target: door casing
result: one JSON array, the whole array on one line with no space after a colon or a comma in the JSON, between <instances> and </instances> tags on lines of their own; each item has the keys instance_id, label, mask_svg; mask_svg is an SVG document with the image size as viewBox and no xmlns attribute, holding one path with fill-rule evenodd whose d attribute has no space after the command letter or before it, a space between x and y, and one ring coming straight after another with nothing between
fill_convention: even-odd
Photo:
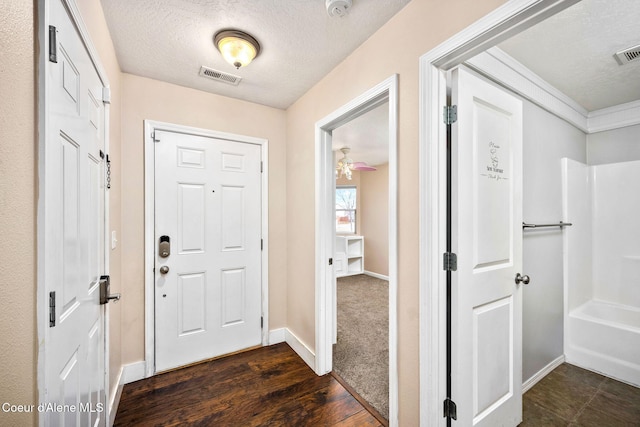
<instances>
[{"instance_id":1,"label":"door casing","mask_svg":"<svg viewBox=\"0 0 640 427\"><path fill-rule=\"evenodd\" d=\"M443 416L443 402L446 397L446 297L446 273L443 269L442 254L446 252L446 146L446 126L443 121L443 108L447 103L446 73L462 62L561 11L581 0L513 0L506 3L422 56L420 60L419 186L420 190L420 287L420 426L446 426L446 420Z\"/></svg>"},{"instance_id":2,"label":"door casing","mask_svg":"<svg viewBox=\"0 0 640 427\"><path fill-rule=\"evenodd\" d=\"M342 125L362 115L385 102L389 104L389 133L388 137L389 161L389 305L389 418L390 427L398 425L397 305L397 280L398 276L397 259L397 143L398 113L398 75L393 75L383 81L319 121L315 124L315 157L316 161L315 192L316 219L315 228L315 306L316 310L315 329L315 372L320 376L332 371L332 345L334 341L335 297L335 273L328 260L335 255L335 167L332 149L332 131Z\"/></svg>"},{"instance_id":3,"label":"door casing","mask_svg":"<svg viewBox=\"0 0 640 427\"><path fill-rule=\"evenodd\" d=\"M145 378L155 375L155 304L154 297L155 277L154 273L155 253L155 181L155 143L153 135L155 131L166 131L222 139L237 142L259 145L261 149L261 158L263 169L261 176L261 204L263 249L261 253L262 299L263 326L262 333L262 346L269 345L268 254L269 243L268 212L268 140L264 139L210 130L149 120L144 120L145 161L145 275Z\"/></svg>"},{"instance_id":4,"label":"door casing","mask_svg":"<svg viewBox=\"0 0 640 427\"><path fill-rule=\"evenodd\" d=\"M38 345L37 377L38 401L45 402L47 342L49 323L49 297L46 291L47 271L52 268L56 268L55 262L48 252L47 237L48 233L47 224L48 207L46 203L46 171L48 167L45 152L47 145L54 143L53 137L47 132L50 112L50 101L47 95L47 88L50 83L48 70L49 56L49 21L51 0L38 0L37 5L39 51L38 56L38 182L37 233L37 342L45 345ZM72 20L96 70L97 74L103 85L104 119L104 152L109 153L110 128L109 123L110 95L110 86L108 77L75 0L59 0L67 9ZM114 396L110 396L109 345L109 304L104 307L103 325L104 341L104 381L106 405L104 409L104 418L112 425L116 414L111 412ZM104 195L104 270L104 274L109 275L110 252L109 245L109 191L105 190ZM38 416L39 426L44 426L46 416Z\"/></svg>"}]
</instances>

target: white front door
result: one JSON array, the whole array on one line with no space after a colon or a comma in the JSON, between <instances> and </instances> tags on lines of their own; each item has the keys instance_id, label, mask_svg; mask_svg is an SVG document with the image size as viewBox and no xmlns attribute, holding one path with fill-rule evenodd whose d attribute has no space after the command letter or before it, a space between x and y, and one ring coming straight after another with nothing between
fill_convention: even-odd
<instances>
[{"instance_id":1,"label":"white front door","mask_svg":"<svg viewBox=\"0 0 640 427\"><path fill-rule=\"evenodd\" d=\"M162 371L258 345L262 343L261 310L262 292L261 263L261 150L260 145L166 131L155 132L155 321L156 371ZM164 256L165 246L169 247L169 254Z\"/></svg>"},{"instance_id":2,"label":"white front door","mask_svg":"<svg viewBox=\"0 0 640 427\"><path fill-rule=\"evenodd\" d=\"M80 36L69 14L60 0L50 2L49 24L56 27L57 63L48 62L46 93L49 108L46 122L45 167L45 233L44 240L45 290L48 302L56 308L47 307L49 320L45 337L45 403L55 405L42 407L46 426L94 426L105 425L105 357L104 310L99 301L99 280L105 269L105 252L104 247L105 219L104 151L105 117L102 96L103 86Z\"/></svg>"},{"instance_id":3,"label":"white front door","mask_svg":"<svg viewBox=\"0 0 640 427\"><path fill-rule=\"evenodd\" d=\"M452 399L457 405L457 426L517 426L522 419L522 284L516 284L514 279L522 267L522 102L513 95L474 75L467 69L460 67L452 73L452 104L457 105L457 120L452 127L453 167L453 209L452 232L453 250L457 255L457 271L452 273Z\"/></svg>"}]
</instances>

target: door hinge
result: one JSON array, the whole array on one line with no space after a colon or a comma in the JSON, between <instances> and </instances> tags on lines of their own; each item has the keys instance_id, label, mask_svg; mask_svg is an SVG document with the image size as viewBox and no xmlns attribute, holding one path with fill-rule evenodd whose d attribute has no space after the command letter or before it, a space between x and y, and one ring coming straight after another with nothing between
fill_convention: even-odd
<instances>
[{"instance_id":1,"label":"door hinge","mask_svg":"<svg viewBox=\"0 0 640 427\"><path fill-rule=\"evenodd\" d=\"M448 398L444 400L444 415L442 415L446 418L450 418L454 420L457 420L457 407L455 403L449 398Z\"/></svg>"},{"instance_id":2,"label":"door hinge","mask_svg":"<svg viewBox=\"0 0 640 427\"><path fill-rule=\"evenodd\" d=\"M261 323L260 321L261 326L261 330L264 326L264 317L261 317Z\"/></svg>"},{"instance_id":3,"label":"door hinge","mask_svg":"<svg viewBox=\"0 0 640 427\"><path fill-rule=\"evenodd\" d=\"M264 247L264 243L262 238L261 240L261 249L262 251Z\"/></svg>"},{"instance_id":4,"label":"door hinge","mask_svg":"<svg viewBox=\"0 0 640 427\"><path fill-rule=\"evenodd\" d=\"M457 269L457 255L454 253L450 253L448 252L443 254L443 270L446 271L456 271Z\"/></svg>"},{"instance_id":5,"label":"door hinge","mask_svg":"<svg viewBox=\"0 0 640 427\"><path fill-rule=\"evenodd\" d=\"M57 31L55 26L50 25L49 28L49 61L55 63L57 63Z\"/></svg>"},{"instance_id":6,"label":"door hinge","mask_svg":"<svg viewBox=\"0 0 640 427\"><path fill-rule=\"evenodd\" d=\"M56 301L55 296L56 292L52 290L49 294L49 311L50 309L49 318L49 324L50 328L55 326L56 314Z\"/></svg>"},{"instance_id":7,"label":"door hinge","mask_svg":"<svg viewBox=\"0 0 640 427\"><path fill-rule=\"evenodd\" d=\"M333 258L329 258L328 264L331 265L333 265Z\"/></svg>"},{"instance_id":8,"label":"door hinge","mask_svg":"<svg viewBox=\"0 0 640 427\"><path fill-rule=\"evenodd\" d=\"M156 139L156 133L155 131L151 133L151 137L153 141L153 142L158 143L156 142L160 142L160 138Z\"/></svg>"},{"instance_id":9,"label":"door hinge","mask_svg":"<svg viewBox=\"0 0 640 427\"><path fill-rule=\"evenodd\" d=\"M260 172L263 173L263 163L261 160L260 165Z\"/></svg>"},{"instance_id":10,"label":"door hinge","mask_svg":"<svg viewBox=\"0 0 640 427\"><path fill-rule=\"evenodd\" d=\"M443 120L445 124L449 125L455 123L457 120L457 107L458 106L455 105L451 106L445 106L443 109Z\"/></svg>"}]
</instances>

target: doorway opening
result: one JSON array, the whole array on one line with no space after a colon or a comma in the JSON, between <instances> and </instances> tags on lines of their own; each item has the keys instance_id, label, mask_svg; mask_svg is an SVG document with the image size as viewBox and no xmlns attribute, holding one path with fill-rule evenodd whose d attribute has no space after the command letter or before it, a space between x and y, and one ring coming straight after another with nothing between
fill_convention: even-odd
<instances>
[{"instance_id":1,"label":"doorway opening","mask_svg":"<svg viewBox=\"0 0 640 427\"><path fill-rule=\"evenodd\" d=\"M388 343L389 425L397 425L398 396L397 349L397 148L397 77L395 74L342 107L316 124L316 299L316 373L321 376L333 370L333 347L337 337L337 290L336 273L339 268L347 274L350 268L353 273L363 273L366 268L363 264L362 251L355 249L364 248L365 237L350 233L360 231L357 224L341 224L340 227L347 226L349 233L337 237L336 182L336 163L345 154L339 151L336 159L333 144L334 130L382 106L389 105L383 113L388 122L386 159L388 163L388 197L384 202L388 207L388 257ZM341 212L341 217L347 217L352 213L357 222L357 205L355 212ZM356 251L349 254L349 244ZM343 248L339 249L337 244L342 244Z\"/></svg>"},{"instance_id":2,"label":"doorway opening","mask_svg":"<svg viewBox=\"0 0 640 427\"><path fill-rule=\"evenodd\" d=\"M379 414L379 419L388 420L389 371L388 318L389 311L388 202L389 175L388 152L388 101L363 115L335 129L332 134L332 145L336 167L336 188L335 199L336 237L334 262L336 277L336 335L333 347L333 372L343 380Z\"/></svg>"},{"instance_id":3,"label":"doorway opening","mask_svg":"<svg viewBox=\"0 0 640 427\"><path fill-rule=\"evenodd\" d=\"M447 71L464 62L474 70L525 99L525 113L535 112L540 117L552 116L560 119L555 126L538 126L538 139L546 141L545 134L555 137L561 134L566 137L553 147L553 155L561 152L570 157L578 155L570 141L574 133L603 131L604 114L592 114L552 91L546 86L509 61L500 50L491 48L578 2L572 1L538 2L523 2L502 7L421 58L421 71L423 84L421 137L425 151L420 157L424 198L420 205L422 212L423 263L421 267L421 362L422 422L442 415L442 395L437 393L443 389L445 382L442 365L444 344L442 277L445 273L441 264L443 250L442 199L444 184L442 164L444 145L437 146L436 139L442 144L444 129L441 113L447 97L444 83ZM560 179L559 159L558 168L535 177L540 182L527 185L527 174L524 189L526 222L541 223L557 223L571 218L563 218L559 182L551 186L549 176ZM548 229L523 233L524 241L537 248L536 264L545 259L546 271L555 268L557 258L558 270L562 271L561 258L547 255L562 248L561 235L575 231L570 226L555 230ZM523 368L524 391L565 359L562 353L562 319L558 317L558 336L545 335L544 342L553 341L561 356L546 367L532 363ZM542 183L546 183L545 189L538 194L553 195L555 212L541 209L539 204L533 206L529 197L529 210L526 203L528 190ZM528 152L525 144L525 168L550 155L548 150L532 148ZM542 241L551 235L556 239L552 250L540 250ZM537 322L529 323L529 331L549 330ZM531 282L540 287L542 277L533 273ZM525 263L526 273L530 273L534 263ZM562 289L558 288L557 300L562 304ZM530 285L526 291L532 299L534 288ZM525 316L523 335L527 333L527 325ZM545 167L552 166L547 158ZM527 247L525 243L524 251L526 261Z\"/></svg>"}]
</instances>

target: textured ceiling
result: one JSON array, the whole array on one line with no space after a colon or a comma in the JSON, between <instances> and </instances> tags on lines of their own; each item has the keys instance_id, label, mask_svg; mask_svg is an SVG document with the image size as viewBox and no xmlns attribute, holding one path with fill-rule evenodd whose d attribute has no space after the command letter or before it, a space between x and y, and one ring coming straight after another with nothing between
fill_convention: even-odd
<instances>
[{"instance_id":1,"label":"textured ceiling","mask_svg":"<svg viewBox=\"0 0 640 427\"><path fill-rule=\"evenodd\" d=\"M122 71L222 95L280 108L288 107L361 44L411 0L354 0L348 15L342 18L330 17L325 9L325 0L101 0ZM224 61L212 42L214 33L225 28L234 28L248 32L259 40L263 51L251 64L238 70ZM201 65L242 77L242 82L237 87L203 78L198 75Z\"/></svg>"},{"instance_id":2,"label":"textured ceiling","mask_svg":"<svg viewBox=\"0 0 640 427\"><path fill-rule=\"evenodd\" d=\"M581 2L500 44L500 48L588 110L592 111L640 99L640 60L622 66L618 65L613 56L615 52L640 44L640 0L582 0Z\"/></svg>"},{"instance_id":3,"label":"textured ceiling","mask_svg":"<svg viewBox=\"0 0 640 427\"><path fill-rule=\"evenodd\" d=\"M342 148L347 147L351 149L349 156L354 162L365 162L372 166L383 164L388 162L388 137L389 131L388 108L388 103L385 103L357 118L334 130L332 134L332 150L337 152L338 159L344 156L338 150Z\"/></svg>"}]
</instances>

